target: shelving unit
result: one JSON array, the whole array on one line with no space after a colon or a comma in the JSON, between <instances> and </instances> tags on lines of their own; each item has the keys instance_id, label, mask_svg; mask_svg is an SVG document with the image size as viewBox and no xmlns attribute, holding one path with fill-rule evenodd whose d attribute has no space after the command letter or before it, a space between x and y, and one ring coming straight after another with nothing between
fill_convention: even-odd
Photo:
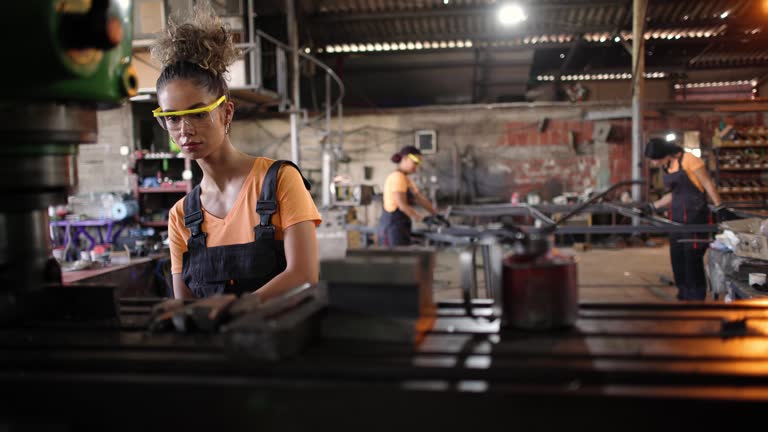
<instances>
[{"instance_id":1,"label":"shelving unit","mask_svg":"<svg viewBox=\"0 0 768 432\"><path fill-rule=\"evenodd\" d=\"M167 215L170 208L187 193L192 190L192 181L182 180L182 172L191 170L191 160L177 157L160 159L148 158L136 158L134 170L137 179L134 193L139 205L139 213L138 222L145 226L162 227L167 226ZM157 179L158 186L147 187L142 185L145 179Z\"/></svg>"},{"instance_id":2,"label":"shelving unit","mask_svg":"<svg viewBox=\"0 0 768 432\"><path fill-rule=\"evenodd\" d=\"M735 128L723 139L716 135L713 140L713 154L714 178L723 201L733 207L757 210L768 208L768 142L768 127L760 126Z\"/></svg>"}]
</instances>

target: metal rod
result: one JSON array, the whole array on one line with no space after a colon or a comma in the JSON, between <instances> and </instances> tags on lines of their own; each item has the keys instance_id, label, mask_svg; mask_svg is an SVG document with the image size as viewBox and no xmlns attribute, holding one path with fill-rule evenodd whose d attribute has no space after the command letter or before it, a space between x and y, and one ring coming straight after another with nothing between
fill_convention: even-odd
<instances>
[{"instance_id":1,"label":"metal rod","mask_svg":"<svg viewBox=\"0 0 768 432\"><path fill-rule=\"evenodd\" d=\"M337 143L339 150L343 149L344 132L343 127L343 106L341 102L341 97L337 106L338 122L337 120L338 134Z\"/></svg>"},{"instance_id":2,"label":"metal rod","mask_svg":"<svg viewBox=\"0 0 768 432\"><path fill-rule=\"evenodd\" d=\"M254 5L252 0L247 0L247 11L248 41L253 45L254 49L248 49L248 53L250 64L250 85L257 89L261 87L261 77L260 64L261 60L260 55L260 49L256 48L260 46L259 39L255 32L255 18L253 12Z\"/></svg>"},{"instance_id":3,"label":"metal rod","mask_svg":"<svg viewBox=\"0 0 768 432\"><path fill-rule=\"evenodd\" d=\"M641 167L643 112L642 106L644 95L644 73L645 67L644 30L645 18L647 7L647 0L633 0L633 81L632 104L632 154L631 161L632 165L631 174L632 178L641 178ZM640 185L634 185L632 188L632 195L633 201L638 202L642 200L642 195ZM637 224L636 218L632 223Z\"/></svg>"},{"instance_id":4,"label":"metal rod","mask_svg":"<svg viewBox=\"0 0 768 432\"><path fill-rule=\"evenodd\" d=\"M327 208L331 206L331 196L330 189L331 187L332 155L331 151L332 147L332 132L331 128L332 106L332 99L331 76L327 73L325 76L325 138L322 145L322 163L321 167L322 181L321 202L323 207Z\"/></svg>"},{"instance_id":5,"label":"metal rod","mask_svg":"<svg viewBox=\"0 0 768 432\"><path fill-rule=\"evenodd\" d=\"M619 206L614 204L608 203L604 203L603 205L609 208L613 209L618 213L624 216L634 218L641 218L650 222L658 226L668 226L666 225L679 226L683 224L676 222L669 219L665 219L657 216L643 216L639 210L632 208L627 208Z\"/></svg>"},{"instance_id":6,"label":"metal rod","mask_svg":"<svg viewBox=\"0 0 768 432\"><path fill-rule=\"evenodd\" d=\"M578 214L595 202L601 199L611 192L621 187L629 185L635 185L644 183L644 180L629 180L616 183L601 193L594 196L576 207L564 216L559 219L553 224L543 228L543 231L552 230L575 215Z\"/></svg>"},{"instance_id":7,"label":"metal rod","mask_svg":"<svg viewBox=\"0 0 768 432\"><path fill-rule=\"evenodd\" d=\"M291 152L291 159L295 164L300 165L299 119L301 106L300 97L300 75L299 62L298 31L295 10L295 4L294 0L286 0L286 13L288 36L290 48L291 62L291 81L292 79L291 94L292 98L290 116Z\"/></svg>"}]
</instances>

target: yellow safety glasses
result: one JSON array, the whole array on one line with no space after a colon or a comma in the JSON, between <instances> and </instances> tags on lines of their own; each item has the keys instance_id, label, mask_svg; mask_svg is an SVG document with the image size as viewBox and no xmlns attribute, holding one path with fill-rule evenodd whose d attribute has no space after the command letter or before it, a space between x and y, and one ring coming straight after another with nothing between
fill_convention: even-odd
<instances>
[{"instance_id":1,"label":"yellow safety glasses","mask_svg":"<svg viewBox=\"0 0 768 432\"><path fill-rule=\"evenodd\" d=\"M419 164L422 162L420 158L417 156L413 154L408 154L409 158L416 164L418 165Z\"/></svg>"},{"instance_id":2,"label":"yellow safety glasses","mask_svg":"<svg viewBox=\"0 0 768 432\"><path fill-rule=\"evenodd\" d=\"M185 110L164 112L160 107L152 111L153 115L164 129L169 130L179 130L184 120L190 125L195 128L202 127L210 125L210 113L221 105L226 100L226 96L221 96L217 101L207 106L199 108Z\"/></svg>"}]
</instances>

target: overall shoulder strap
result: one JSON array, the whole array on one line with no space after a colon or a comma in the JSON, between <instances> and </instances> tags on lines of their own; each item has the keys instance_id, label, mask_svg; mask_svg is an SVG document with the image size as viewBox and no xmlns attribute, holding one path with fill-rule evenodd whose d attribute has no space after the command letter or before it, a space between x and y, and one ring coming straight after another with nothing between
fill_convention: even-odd
<instances>
[{"instance_id":1,"label":"overall shoulder strap","mask_svg":"<svg viewBox=\"0 0 768 432\"><path fill-rule=\"evenodd\" d=\"M192 245L194 241L200 237L204 240L205 236L201 228L203 220L203 215L200 198L200 186L196 185L193 189L184 199L184 226L190 230L191 236L188 242L188 247Z\"/></svg>"},{"instance_id":2,"label":"overall shoulder strap","mask_svg":"<svg viewBox=\"0 0 768 432\"><path fill-rule=\"evenodd\" d=\"M278 205L277 200L277 184L279 169L285 164L292 166L301 173L300 168L291 161L281 160L275 160L269 168L264 178L256 208L256 212L259 216L259 224L254 229L255 237L257 240L266 239L274 239L275 229L271 222L271 217L277 210ZM311 190L311 185L307 179L302 175L303 182L307 190Z\"/></svg>"}]
</instances>

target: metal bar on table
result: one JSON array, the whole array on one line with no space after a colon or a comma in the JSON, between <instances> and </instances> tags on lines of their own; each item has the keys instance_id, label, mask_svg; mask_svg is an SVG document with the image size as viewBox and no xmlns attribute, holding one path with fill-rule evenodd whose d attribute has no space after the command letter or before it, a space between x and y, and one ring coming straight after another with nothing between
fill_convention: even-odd
<instances>
[{"instance_id":1,"label":"metal bar on table","mask_svg":"<svg viewBox=\"0 0 768 432\"><path fill-rule=\"evenodd\" d=\"M524 207L528 209L530 215L534 218L548 225L554 225L555 223L554 221L536 208L532 206L524 205Z\"/></svg>"},{"instance_id":2,"label":"metal bar on table","mask_svg":"<svg viewBox=\"0 0 768 432\"><path fill-rule=\"evenodd\" d=\"M679 226L683 224L676 222L656 216L644 216L637 210L633 208L628 208L609 203L604 203L605 206L612 208L618 213L631 218L640 218L649 222L653 223L658 226Z\"/></svg>"},{"instance_id":3,"label":"metal bar on table","mask_svg":"<svg viewBox=\"0 0 768 432\"><path fill-rule=\"evenodd\" d=\"M678 233L682 234L687 233L714 233L718 231L717 225L699 224L695 225L665 226L629 225L603 226L566 226L558 228L556 234L661 234Z\"/></svg>"}]
</instances>

